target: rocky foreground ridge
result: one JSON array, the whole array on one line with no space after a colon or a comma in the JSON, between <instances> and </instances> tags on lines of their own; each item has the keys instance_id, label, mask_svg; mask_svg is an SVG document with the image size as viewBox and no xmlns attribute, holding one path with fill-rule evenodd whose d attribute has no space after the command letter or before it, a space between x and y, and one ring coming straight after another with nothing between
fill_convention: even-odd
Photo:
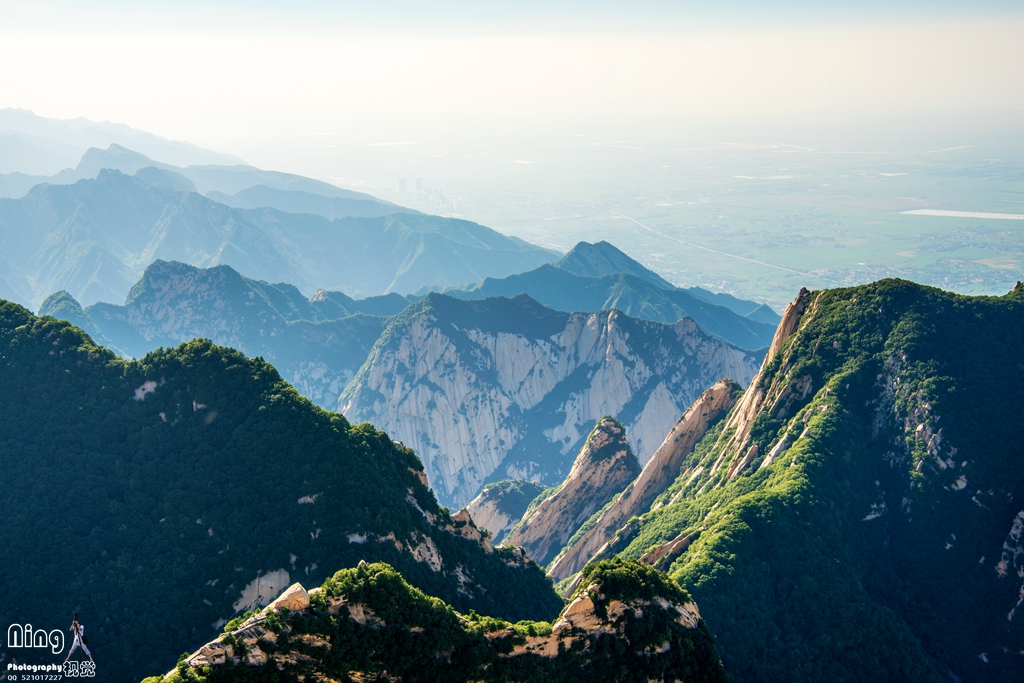
<instances>
[{"instance_id":1,"label":"rocky foreground ridge","mask_svg":"<svg viewBox=\"0 0 1024 683\"><path fill-rule=\"evenodd\" d=\"M727 680L711 636L688 594L654 569L635 563L615 561L589 566L582 585L554 623L536 622L512 623L471 613L467 616L411 587L390 565L366 562L339 572L308 594L300 584L294 584L265 609L228 625L221 636L181 659L177 667L165 675L148 678L143 683L279 681L431 681L437 683L517 681L649 681L723 682Z\"/></svg>"}]
</instances>

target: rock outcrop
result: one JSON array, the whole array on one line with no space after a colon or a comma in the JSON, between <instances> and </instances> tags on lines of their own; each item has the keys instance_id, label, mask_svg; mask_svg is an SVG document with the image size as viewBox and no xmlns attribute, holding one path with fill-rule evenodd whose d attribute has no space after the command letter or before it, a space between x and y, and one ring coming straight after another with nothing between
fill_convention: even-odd
<instances>
[{"instance_id":1,"label":"rock outcrop","mask_svg":"<svg viewBox=\"0 0 1024 683\"><path fill-rule=\"evenodd\" d=\"M342 571L309 593L307 608L286 612L268 607L191 654L164 676L146 679L144 683L292 680L319 681L419 680L440 683L494 683L509 681L649 680L723 683L727 680L711 636L689 594L659 572L639 563L615 561L589 566L584 583L554 622L509 622L473 614L462 616L440 601L417 592L386 564L365 564Z\"/></svg>"},{"instance_id":2,"label":"rock outcrop","mask_svg":"<svg viewBox=\"0 0 1024 683\"><path fill-rule=\"evenodd\" d=\"M544 307L525 295L466 302L433 293L403 313L380 338L363 367L341 397L338 408L353 422L369 421L415 449L423 461L432 487L445 505L460 506L469 502L489 479L529 478L552 486L562 481L592 424L603 415L613 414L626 425L630 446L642 464L649 459L684 409L706 388L725 375L745 385L760 366L760 353L742 350L705 333L689 318L671 325L635 320L615 310L598 313L563 313Z\"/></svg>"},{"instance_id":3,"label":"rock outcrop","mask_svg":"<svg viewBox=\"0 0 1024 683\"><path fill-rule=\"evenodd\" d=\"M500 542L506 533L521 521L530 504L544 489L544 485L527 480L502 480L485 486L481 492L467 505L466 509L478 527L488 531L496 543Z\"/></svg>"},{"instance_id":4,"label":"rock outcrop","mask_svg":"<svg viewBox=\"0 0 1024 683\"><path fill-rule=\"evenodd\" d=\"M532 513L508 534L505 544L523 547L531 557L541 565L546 565L562 548L577 529L625 487L640 471L639 463L631 451L624 426L616 420L606 416L595 426L577 457L568 475L558 491L541 502Z\"/></svg>"},{"instance_id":5,"label":"rock outcrop","mask_svg":"<svg viewBox=\"0 0 1024 683\"><path fill-rule=\"evenodd\" d=\"M792 379L787 376L787 356L778 359L784 369L780 372L765 373L802 323L812 316L814 307L820 295L812 301L812 295L806 288L802 288L795 300L787 306L759 371L736 407L729 416L723 431L720 455L711 468L712 475L724 466L728 468L728 477L732 478L755 458L758 451L757 444L750 445L750 430L754 420L767 401L773 401L777 404L787 398L783 391L793 389L782 382ZM802 394L801 399L806 398L813 388L809 377L799 379L798 388ZM811 316L805 317L808 306L812 307Z\"/></svg>"},{"instance_id":6,"label":"rock outcrop","mask_svg":"<svg viewBox=\"0 0 1024 683\"><path fill-rule=\"evenodd\" d=\"M703 393L687 410L674 426L652 458L647 463L638 477L630 483L618 498L581 537L574 542L552 565L549 572L556 580L561 580L581 570L631 517L644 513L659 495L679 476L682 462L715 421L733 407L741 390L740 386L731 380L722 380Z\"/></svg>"}]
</instances>

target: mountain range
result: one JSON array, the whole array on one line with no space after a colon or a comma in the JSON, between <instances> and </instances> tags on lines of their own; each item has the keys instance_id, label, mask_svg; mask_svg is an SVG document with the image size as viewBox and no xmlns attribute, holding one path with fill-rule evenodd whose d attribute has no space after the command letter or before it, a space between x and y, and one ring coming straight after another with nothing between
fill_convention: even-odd
<instances>
[{"instance_id":1,"label":"mountain range","mask_svg":"<svg viewBox=\"0 0 1024 683\"><path fill-rule=\"evenodd\" d=\"M194 191L192 181L169 171L146 166L131 176L103 168L94 179L80 180L70 185L38 185L22 198L0 200L0 296L35 306L53 291L65 290L85 305L98 301L122 301L147 265L156 259L175 260L202 266L226 264L262 280L291 283L309 295L321 288L371 295L412 291L428 283L442 284L477 279L486 274L511 274L557 258L556 254L467 221L408 213L368 218L329 219L313 214L293 214L270 208L249 210L235 209L213 201Z\"/></svg>"},{"instance_id":2,"label":"mountain range","mask_svg":"<svg viewBox=\"0 0 1024 683\"><path fill-rule=\"evenodd\" d=\"M288 382L322 407L340 410L356 421L368 420L385 427L416 448L427 463L430 481L445 504L466 504L492 476L529 476L552 485L560 480L594 421L610 411L629 423L630 445L645 462L687 402L718 377L726 374L744 383L752 377L762 352L745 352L708 335L688 318L673 326L635 320L618 312L569 315L540 306L526 296L465 302L434 293L416 302L396 294L354 300L341 292L319 291L307 299L296 287L247 278L227 265L204 269L175 262L155 261L131 289L124 305L97 303L84 308L65 290L45 299L39 313L67 320L88 332L97 342L137 359L158 347L170 347L197 338L206 338L271 362ZM428 345L451 343L453 328L473 339L456 367L411 368L404 364L389 369L388 346L420 348L428 342L416 335L434 335ZM389 403L366 402L381 388L373 383L383 372L399 385L419 386L423 401L407 396ZM576 246L559 264L584 271L576 253L622 254L608 244ZM439 412L446 406L463 415L465 432L430 428L447 423ZM429 390L431 380L441 386L454 383L461 399L453 405L443 390ZM704 305L722 320L736 320L739 316L722 306ZM643 267L623 255L618 267L635 270ZM466 464L461 485L454 478L458 463ZM496 338L492 321L507 316ZM438 309L446 312L443 320L435 319ZM339 400L348 386L348 399Z\"/></svg>"},{"instance_id":3,"label":"mountain range","mask_svg":"<svg viewBox=\"0 0 1024 683\"><path fill-rule=\"evenodd\" d=\"M755 373L764 351L747 351L707 334L689 317L670 325L632 318L617 310L588 313L566 313L543 306L525 294L466 301L431 293L392 320L339 400L339 410L354 422L373 422L415 450L423 460L431 484L443 504L466 505L489 480L526 477L550 485L561 481L590 430L601 416L613 414L627 426L630 446L642 464L646 462L683 409L708 385L726 375L745 385Z\"/></svg>"},{"instance_id":4,"label":"mountain range","mask_svg":"<svg viewBox=\"0 0 1024 683\"><path fill-rule=\"evenodd\" d=\"M595 311L616 308L633 317L671 324L688 316L708 332L742 347L752 349L766 347L770 342L778 316L769 307L737 299L728 295L715 295L702 289L687 290L675 287L607 242L592 244L582 242L556 263L543 265L533 270L500 278L487 278L478 283L440 289L447 295L469 300L498 296L510 297L523 292L544 304L563 311ZM733 307L748 311L746 315L737 312Z\"/></svg>"},{"instance_id":5,"label":"mountain range","mask_svg":"<svg viewBox=\"0 0 1024 683\"><path fill-rule=\"evenodd\" d=\"M189 142L169 140L125 125L106 122L98 123L82 118L62 120L43 117L25 109L6 108L0 110L0 174L18 173L30 176L46 177L72 166L88 148L106 148L112 145L125 146L147 155L160 162L185 166L199 164L242 164L238 157L202 148Z\"/></svg>"},{"instance_id":6,"label":"mountain range","mask_svg":"<svg viewBox=\"0 0 1024 683\"><path fill-rule=\"evenodd\" d=\"M494 549L489 541L436 503L416 455L370 425L351 426L342 416L317 408L286 384L270 364L202 340L158 351L136 361L119 359L66 322L36 317L16 304L0 301L0 468L4 472L6 512L0 519L0 541L9 560L0 567L0 617L5 622L64 629L64 617L81 612L104 680L135 680L152 671L167 671L181 652L209 640L234 616L267 604L296 579L317 583L364 560L389 562L415 587L441 598L463 612L475 611L510 620L555 618L563 605L540 570L517 549ZM19 663L44 663L44 652L7 651Z\"/></svg>"},{"instance_id":7,"label":"mountain range","mask_svg":"<svg viewBox=\"0 0 1024 683\"><path fill-rule=\"evenodd\" d=\"M840 680L911 681L1020 680L1024 634L1019 613L1024 593L1024 510L1024 421L1024 284L1002 297L962 296L904 281L888 280L856 288L801 293L785 312L760 371L746 390L727 380L712 386L684 413L638 476L619 493L575 502L569 496L560 510L533 502L524 522L541 529L570 518L559 534L569 539L549 566L549 573L569 595L586 579L576 573L593 562L611 557L642 562L667 572L693 594L716 637L727 671L740 681ZM601 462L574 472L563 486L595 488L604 478Z\"/></svg>"}]
</instances>

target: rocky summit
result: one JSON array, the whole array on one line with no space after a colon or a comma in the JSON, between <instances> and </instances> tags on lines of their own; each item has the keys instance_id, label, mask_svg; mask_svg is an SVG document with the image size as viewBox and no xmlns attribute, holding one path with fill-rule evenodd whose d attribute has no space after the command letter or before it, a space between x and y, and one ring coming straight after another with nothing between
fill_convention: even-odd
<instances>
[{"instance_id":1,"label":"rocky summit","mask_svg":"<svg viewBox=\"0 0 1024 683\"><path fill-rule=\"evenodd\" d=\"M142 683L202 683L262 681L395 681L445 683L616 681L676 681L688 683L723 683L727 681L713 640L694 601L677 585L643 564L615 561L589 566L583 584L553 623L521 621L513 623L472 613L463 615L412 587L392 567L378 562L340 571L309 593L297 584L260 612L228 624L223 635L181 659L177 667L165 675L148 678Z\"/></svg>"},{"instance_id":2,"label":"rocky summit","mask_svg":"<svg viewBox=\"0 0 1024 683\"><path fill-rule=\"evenodd\" d=\"M576 458L569 473L559 489L539 503L508 535L505 544L515 546L522 546L532 558L542 565L546 565L561 549L581 525L616 496L640 472L640 466L628 443L625 427L613 418L607 416L598 421Z\"/></svg>"}]
</instances>

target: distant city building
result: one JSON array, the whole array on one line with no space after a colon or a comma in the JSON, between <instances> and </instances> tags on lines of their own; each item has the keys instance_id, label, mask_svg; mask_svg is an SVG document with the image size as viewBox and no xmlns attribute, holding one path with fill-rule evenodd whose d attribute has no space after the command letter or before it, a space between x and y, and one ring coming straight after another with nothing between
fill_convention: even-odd
<instances>
[{"instance_id":1,"label":"distant city building","mask_svg":"<svg viewBox=\"0 0 1024 683\"><path fill-rule=\"evenodd\" d=\"M416 178L415 182L416 184L416 190L417 194L419 194L423 192L423 179L421 178Z\"/></svg>"},{"instance_id":2,"label":"distant city building","mask_svg":"<svg viewBox=\"0 0 1024 683\"><path fill-rule=\"evenodd\" d=\"M403 178L399 180L399 192L403 194L407 192L406 180Z\"/></svg>"}]
</instances>

